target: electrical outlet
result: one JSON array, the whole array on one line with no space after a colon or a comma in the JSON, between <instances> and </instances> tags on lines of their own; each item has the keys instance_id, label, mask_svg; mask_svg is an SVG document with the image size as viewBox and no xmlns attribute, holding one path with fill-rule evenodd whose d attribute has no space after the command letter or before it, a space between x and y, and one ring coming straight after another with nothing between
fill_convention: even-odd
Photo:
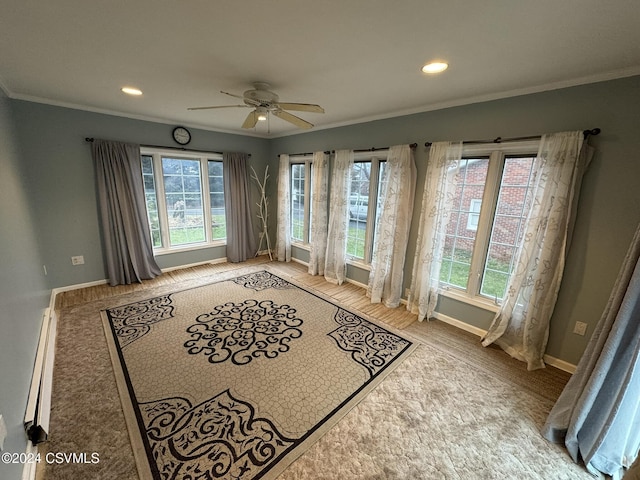
<instances>
[{"instance_id":1,"label":"electrical outlet","mask_svg":"<svg viewBox=\"0 0 640 480\"><path fill-rule=\"evenodd\" d=\"M578 335L584 336L586 334L587 324L587 323L577 321L575 324L573 332L574 333Z\"/></svg>"},{"instance_id":2,"label":"electrical outlet","mask_svg":"<svg viewBox=\"0 0 640 480\"><path fill-rule=\"evenodd\" d=\"M84 262L84 257L82 256L73 256L72 255L71 260L72 265L82 265L86 262Z\"/></svg>"},{"instance_id":3,"label":"electrical outlet","mask_svg":"<svg viewBox=\"0 0 640 480\"><path fill-rule=\"evenodd\" d=\"M3 417L0 413L0 450L3 450L4 446L4 441L7 435L7 430L5 422Z\"/></svg>"}]
</instances>

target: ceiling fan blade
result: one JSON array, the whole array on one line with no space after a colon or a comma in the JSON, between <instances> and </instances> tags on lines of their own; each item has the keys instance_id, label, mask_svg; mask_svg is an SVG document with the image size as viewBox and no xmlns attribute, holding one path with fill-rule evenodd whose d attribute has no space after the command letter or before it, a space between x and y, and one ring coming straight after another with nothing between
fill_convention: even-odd
<instances>
[{"instance_id":1,"label":"ceiling fan blade","mask_svg":"<svg viewBox=\"0 0 640 480\"><path fill-rule=\"evenodd\" d=\"M314 125L302 119L283 110L276 110L272 113L282 119L299 127L299 128L308 129L313 127Z\"/></svg>"},{"instance_id":2,"label":"ceiling fan blade","mask_svg":"<svg viewBox=\"0 0 640 480\"><path fill-rule=\"evenodd\" d=\"M237 98L244 99L244 97L240 95L238 95L223 91L221 91L219 92L227 95L230 96Z\"/></svg>"},{"instance_id":3,"label":"ceiling fan blade","mask_svg":"<svg viewBox=\"0 0 640 480\"><path fill-rule=\"evenodd\" d=\"M261 102L257 100L239 95L238 95L223 91L219 91L222 93L228 95L232 97L241 99L245 102L246 106L252 107L256 107L261 105Z\"/></svg>"},{"instance_id":4,"label":"ceiling fan blade","mask_svg":"<svg viewBox=\"0 0 640 480\"><path fill-rule=\"evenodd\" d=\"M258 115L256 111L255 110L249 113L249 114L242 125L242 128L247 129L254 128L258 120Z\"/></svg>"},{"instance_id":5,"label":"ceiling fan blade","mask_svg":"<svg viewBox=\"0 0 640 480\"><path fill-rule=\"evenodd\" d=\"M250 107L247 105L227 105L225 106L213 106L193 107L189 107L188 110L197 110L216 109L226 108L245 107Z\"/></svg>"},{"instance_id":6,"label":"ceiling fan blade","mask_svg":"<svg viewBox=\"0 0 640 480\"><path fill-rule=\"evenodd\" d=\"M278 102L279 107L285 110L302 111L306 112L325 113L324 109L320 106L315 104L295 103L288 103Z\"/></svg>"}]
</instances>

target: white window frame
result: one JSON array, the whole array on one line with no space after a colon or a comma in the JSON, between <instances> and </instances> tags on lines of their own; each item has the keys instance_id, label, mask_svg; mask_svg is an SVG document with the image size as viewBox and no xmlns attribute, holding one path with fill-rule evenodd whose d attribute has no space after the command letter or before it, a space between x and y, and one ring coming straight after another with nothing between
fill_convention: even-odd
<instances>
[{"instance_id":1,"label":"white window frame","mask_svg":"<svg viewBox=\"0 0 640 480\"><path fill-rule=\"evenodd\" d=\"M500 144L472 144L463 146L462 158L489 158L489 164L479 218L467 285L466 289L451 285L441 283L439 293L445 296L497 312L501 299L492 299L480 293L482 278L492 230L504 166L506 157L517 156L527 156L536 157L538 152L539 140L527 140L529 141L511 142Z\"/></svg>"},{"instance_id":2,"label":"white window frame","mask_svg":"<svg viewBox=\"0 0 640 480\"><path fill-rule=\"evenodd\" d=\"M290 223L289 227L291 236L291 244L300 247L307 249L309 248L309 239L311 215L311 182L313 155L297 155L295 156L290 156L289 162L290 174L290 203L289 207L290 211ZM304 202L303 237L302 241L298 239L293 239L293 217L292 219L293 191L292 187L293 179L293 165L304 165L305 174L304 191Z\"/></svg>"},{"instance_id":3,"label":"white window frame","mask_svg":"<svg viewBox=\"0 0 640 480\"><path fill-rule=\"evenodd\" d=\"M222 154L183 150L178 151L167 149L161 149L141 147L141 156L152 156L152 162L157 204L162 246L153 248L154 255L161 255L226 245L226 239L212 240L212 227L210 197L208 174L208 161L222 161ZM185 160L196 160L200 162L200 179L203 202L203 209L205 236L205 241L176 246L170 246L169 220L164 187L162 161L163 157ZM227 222L225 217L225 226Z\"/></svg>"},{"instance_id":4,"label":"white window frame","mask_svg":"<svg viewBox=\"0 0 640 480\"><path fill-rule=\"evenodd\" d=\"M468 230L477 231L478 226L479 222L479 214L480 210L482 203L482 199L470 199L470 206L468 214L467 225L466 229ZM480 208L476 208L479 206Z\"/></svg>"},{"instance_id":5,"label":"white window frame","mask_svg":"<svg viewBox=\"0 0 640 480\"><path fill-rule=\"evenodd\" d=\"M354 163L365 162L371 162L367 219L365 235L364 258L362 258L347 254L347 263L366 269L370 269L372 256L378 206L378 188L380 180L381 163L386 162L388 155L388 150L382 150L373 152L356 152L354 155Z\"/></svg>"}]
</instances>

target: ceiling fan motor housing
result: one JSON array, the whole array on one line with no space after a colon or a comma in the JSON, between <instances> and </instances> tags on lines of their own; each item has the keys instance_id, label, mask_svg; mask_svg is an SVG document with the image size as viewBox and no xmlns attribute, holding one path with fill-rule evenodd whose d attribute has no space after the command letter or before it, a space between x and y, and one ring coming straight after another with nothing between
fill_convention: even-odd
<instances>
[{"instance_id":1,"label":"ceiling fan motor housing","mask_svg":"<svg viewBox=\"0 0 640 480\"><path fill-rule=\"evenodd\" d=\"M263 106L271 106L271 104L278 102L279 98L277 94L268 90L269 86L268 84L260 82L256 82L254 85L255 89L245 91L243 95L245 99L245 103L252 106L258 103Z\"/></svg>"}]
</instances>

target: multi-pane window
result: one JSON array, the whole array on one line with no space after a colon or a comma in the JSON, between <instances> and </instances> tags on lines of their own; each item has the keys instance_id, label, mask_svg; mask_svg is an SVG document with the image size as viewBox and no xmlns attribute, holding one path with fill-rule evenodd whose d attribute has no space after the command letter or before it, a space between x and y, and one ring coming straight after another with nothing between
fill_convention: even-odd
<instances>
[{"instance_id":1,"label":"multi-pane window","mask_svg":"<svg viewBox=\"0 0 640 480\"><path fill-rule=\"evenodd\" d=\"M472 210L472 202L483 196L489 164L489 158L481 159L462 159L460 164L454 197L455 201L446 231L444 252L441 267L440 279L442 283L461 288L466 290L471 270L471 261L477 234L477 227L473 229L468 228L470 219L474 214Z\"/></svg>"},{"instance_id":2,"label":"multi-pane window","mask_svg":"<svg viewBox=\"0 0 640 480\"><path fill-rule=\"evenodd\" d=\"M349 203L349 226L347 234L347 254L356 258L364 259L367 236L367 228L369 208L370 179L371 175L371 161L362 161L353 163L351 174L351 181Z\"/></svg>"},{"instance_id":3,"label":"multi-pane window","mask_svg":"<svg viewBox=\"0 0 640 480\"><path fill-rule=\"evenodd\" d=\"M290 171L290 194L291 208L290 213L291 239L293 242L308 243L311 224L311 157L296 157L291 160Z\"/></svg>"},{"instance_id":4,"label":"multi-pane window","mask_svg":"<svg viewBox=\"0 0 640 480\"><path fill-rule=\"evenodd\" d=\"M477 230L478 225L479 221L480 212L482 201L481 199L471 199L470 204L469 213L467 221L467 230Z\"/></svg>"},{"instance_id":5,"label":"multi-pane window","mask_svg":"<svg viewBox=\"0 0 640 480\"><path fill-rule=\"evenodd\" d=\"M201 166L198 160L163 157L161 158L164 189L164 195L168 217L169 242L171 246L178 246L205 241L204 210L201 176Z\"/></svg>"},{"instance_id":6,"label":"multi-pane window","mask_svg":"<svg viewBox=\"0 0 640 480\"><path fill-rule=\"evenodd\" d=\"M203 246L226 240L226 226L224 202L223 170L221 159L206 157L195 152L176 155L166 152L145 150L141 156L147 211L154 249L158 252L179 248L183 249Z\"/></svg>"},{"instance_id":7,"label":"multi-pane window","mask_svg":"<svg viewBox=\"0 0 640 480\"><path fill-rule=\"evenodd\" d=\"M382 190L385 180L385 152L379 152L380 158L369 153L366 159L356 159L351 170L350 182L349 213L349 225L347 235L347 255L354 259L370 263L375 229L381 209L379 202L379 194Z\"/></svg>"},{"instance_id":8,"label":"multi-pane window","mask_svg":"<svg viewBox=\"0 0 640 480\"><path fill-rule=\"evenodd\" d=\"M226 220L224 194L223 165L221 161L209 160L208 166L209 195L211 211L211 224L212 240L226 240Z\"/></svg>"},{"instance_id":9,"label":"multi-pane window","mask_svg":"<svg viewBox=\"0 0 640 480\"><path fill-rule=\"evenodd\" d=\"M158 248L162 246L162 241L160 227L158 207L155 184L153 162L153 158L149 155L142 155L142 168L146 205L148 218L152 240L152 244L153 248Z\"/></svg>"},{"instance_id":10,"label":"multi-pane window","mask_svg":"<svg viewBox=\"0 0 640 480\"><path fill-rule=\"evenodd\" d=\"M478 295L499 301L504 297L510 276L513 271L516 252L522 240L524 225L531 206L533 172L535 145L527 144L500 147L491 151L476 146L475 151L484 155L470 155L462 159L454 173L456 185L453 208L446 231L444 253L441 268L440 281L444 286L465 291L470 296Z\"/></svg>"},{"instance_id":11,"label":"multi-pane window","mask_svg":"<svg viewBox=\"0 0 640 480\"><path fill-rule=\"evenodd\" d=\"M506 157L504 166L497 203L480 292L483 295L499 299L504 297L508 280L513 271L516 252L522 240L526 218L530 209L533 196L531 183L534 157Z\"/></svg>"}]
</instances>

